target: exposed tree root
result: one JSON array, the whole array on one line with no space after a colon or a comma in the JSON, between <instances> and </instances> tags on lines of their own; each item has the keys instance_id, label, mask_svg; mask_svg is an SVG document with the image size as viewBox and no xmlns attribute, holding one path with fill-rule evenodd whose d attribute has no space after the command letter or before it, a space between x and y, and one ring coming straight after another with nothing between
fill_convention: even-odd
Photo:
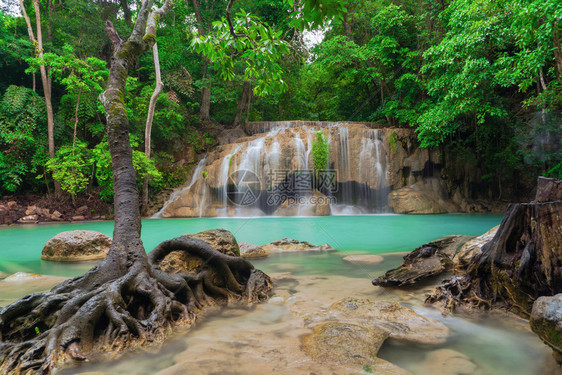
<instances>
[{"instance_id":1,"label":"exposed tree root","mask_svg":"<svg viewBox=\"0 0 562 375\"><path fill-rule=\"evenodd\" d=\"M203 307L216 304L225 304L232 301L255 302L266 298L272 287L269 277L241 258L226 255L212 248L205 242L184 236L161 243L143 261L136 258L122 275L116 277L110 262L104 262L84 275L62 283L49 292L29 295L0 310L0 373L29 374L48 374L58 362L64 360L85 360L90 352L116 352L129 347L163 340L168 329L179 324L190 324ZM181 272L171 273L162 271L156 264L172 251L183 251L203 261L196 273Z\"/></svg>"}]
</instances>

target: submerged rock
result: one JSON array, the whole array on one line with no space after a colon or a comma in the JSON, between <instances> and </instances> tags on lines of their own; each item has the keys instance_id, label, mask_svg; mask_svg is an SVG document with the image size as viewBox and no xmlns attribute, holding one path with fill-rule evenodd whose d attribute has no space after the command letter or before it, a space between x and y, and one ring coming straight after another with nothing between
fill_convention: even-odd
<instances>
[{"instance_id":1,"label":"submerged rock","mask_svg":"<svg viewBox=\"0 0 562 375\"><path fill-rule=\"evenodd\" d=\"M449 334L449 329L443 324L437 320L419 315L411 309L394 302L374 301L364 298L349 297L332 304L328 311L329 317L338 321L351 323L366 327L376 327L387 332L390 338L411 343L428 344L439 344L444 342Z\"/></svg>"},{"instance_id":2,"label":"submerged rock","mask_svg":"<svg viewBox=\"0 0 562 375\"><path fill-rule=\"evenodd\" d=\"M102 233L88 230L77 230L62 232L56 235L47 242L42 251L41 260L63 262L75 262L82 261L97 260L105 258L111 246L112 238Z\"/></svg>"},{"instance_id":3,"label":"submerged rock","mask_svg":"<svg viewBox=\"0 0 562 375\"><path fill-rule=\"evenodd\" d=\"M483 373L477 364L472 361L469 357L462 353L449 349L440 349L431 352L427 355L424 362L418 369L419 373L428 374L453 375L482 375Z\"/></svg>"},{"instance_id":4,"label":"submerged rock","mask_svg":"<svg viewBox=\"0 0 562 375\"><path fill-rule=\"evenodd\" d=\"M313 327L313 333L302 338L302 349L313 358L320 361L324 361L335 362L339 364L349 364L364 365L373 362L380 348L388 336L386 331L377 327L369 327L361 326L349 323L335 322L326 322Z\"/></svg>"},{"instance_id":5,"label":"submerged rock","mask_svg":"<svg viewBox=\"0 0 562 375\"><path fill-rule=\"evenodd\" d=\"M384 258L379 255L370 254L366 255L353 255L347 256L342 258L343 261L351 263L362 264L375 264L380 263L384 261Z\"/></svg>"},{"instance_id":6,"label":"submerged rock","mask_svg":"<svg viewBox=\"0 0 562 375\"><path fill-rule=\"evenodd\" d=\"M244 258L261 258L269 256L269 253L264 250L260 246L244 242L240 242L239 244L238 242L240 252L240 256Z\"/></svg>"},{"instance_id":7,"label":"submerged rock","mask_svg":"<svg viewBox=\"0 0 562 375\"><path fill-rule=\"evenodd\" d=\"M279 252L302 251L338 251L329 245L325 244L317 246L311 244L311 243L288 238L282 238L284 239L277 240L261 246L262 249L270 253Z\"/></svg>"},{"instance_id":8,"label":"submerged rock","mask_svg":"<svg viewBox=\"0 0 562 375\"><path fill-rule=\"evenodd\" d=\"M29 280L37 278L42 277L41 275L32 273L22 272L17 272L15 273L10 275L4 278L3 281L9 281L7 282L16 281L22 281Z\"/></svg>"},{"instance_id":9,"label":"submerged rock","mask_svg":"<svg viewBox=\"0 0 562 375\"><path fill-rule=\"evenodd\" d=\"M384 286L405 286L414 284L420 280L433 276L441 274L446 271L452 269L454 257L465 243L474 238L473 236L457 235L453 235L444 237L423 245L408 254L404 257L404 261L400 267L386 272L383 276L373 280L373 285Z\"/></svg>"},{"instance_id":10,"label":"submerged rock","mask_svg":"<svg viewBox=\"0 0 562 375\"><path fill-rule=\"evenodd\" d=\"M562 363L562 293L552 296L547 296L539 297L533 304L530 321L530 325L532 329L541 339L544 342L553 349L553 355L558 363Z\"/></svg>"}]
</instances>

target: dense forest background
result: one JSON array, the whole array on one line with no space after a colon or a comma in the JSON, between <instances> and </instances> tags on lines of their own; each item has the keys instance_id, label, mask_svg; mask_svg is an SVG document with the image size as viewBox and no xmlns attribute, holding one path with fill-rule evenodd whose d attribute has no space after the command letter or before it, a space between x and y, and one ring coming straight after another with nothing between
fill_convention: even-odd
<instances>
[{"instance_id":1,"label":"dense forest background","mask_svg":"<svg viewBox=\"0 0 562 375\"><path fill-rule=\"evenodd\" d=\"M506 189L513 194L518 183L533 182L538 174L562 177L562 3L558 0L346 1L344 15L319 28L320 43L311 44L303 27L287 16L300 6L297 2L278 0L237 0L233 6L234 20L253 32L257 43L250 53L223 38L227 1L177 0L170 14L160 23L157 39L163 89L157 98L152 129L152 152L149 159L144 151L146 121L150 100L157 83L153 55L147 52L131 72L126 95L139 186L149 174L151 194L184 183L195 156L217 146L219 132L247 121L308 120L377 122L399 127L414 127L422 147L441 147L459 163L479 168L482 180L494 188L492 198L500 199ZM59 187L73 198L88 191L112 201L111 161L105 136L105 113L97 97L105 87L112 48L104 23L109 19L123 35L129 35L139 2L122 0L24 0L0 2L0 195L52 192ZM49 155L49 101L52 107L54 155ZM22 17L20 3L24 6L31 25ZM40 70L45 69L47 80L43 80Z\"/></svg>"}]
</instances>

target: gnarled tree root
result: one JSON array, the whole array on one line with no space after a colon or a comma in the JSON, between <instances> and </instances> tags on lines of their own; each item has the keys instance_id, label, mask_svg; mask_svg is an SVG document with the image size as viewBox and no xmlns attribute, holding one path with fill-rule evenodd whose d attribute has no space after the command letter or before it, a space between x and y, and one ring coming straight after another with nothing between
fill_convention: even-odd
<instances>
[{"instance_id":1,"label":"gnarled tree root","mask_svg":"<svg viewBox=\"0 0 562 375\"><path fill-rule=\"evenodd\" d=\"M130 347L163 340L167 331L175 325L186 325L194 321L199 311L206 306L218 304L223 305L233 301L256 302L266 298L272 287L269 277L241 258L226 255L212 248L205 242L185 236L161 243L146 257L135 258L120 274L116 274L114 265L110 262L104 262L84 275L62 283L49 292L29 295L0 310L0 373L29 374L48 374L58 362L66 360L85 360L90 352L115 352ZM156 263L172 251L179 250L204 261L195 273L182 272L172 273L164 272Z\"/></svg>"}]
</instances>

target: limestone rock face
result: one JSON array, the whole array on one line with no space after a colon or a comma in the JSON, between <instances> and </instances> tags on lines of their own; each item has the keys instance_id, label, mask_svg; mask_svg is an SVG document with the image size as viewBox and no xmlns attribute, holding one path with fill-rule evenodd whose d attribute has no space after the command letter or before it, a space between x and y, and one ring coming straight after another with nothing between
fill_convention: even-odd
<instances>
[{"instance_id":1,"label":"limestone rock face","mask_svg":"<svg viewBox=\"0 0 562 375\"><path fill-rule=\"evenodd\" d=\"M433 276L438 275L453 268L453 259L466 242L467 243L474 236L454 235L444 237L423 245L405 256L403 264L398 268L388 271L382 276L373 281L373 285L384 286L402 286L411 285L420 280Z\"/></svg>"},{"instance_id":2,"label":"limestone rock face","mask_svg":"<svg viewBox=\"0 0 562 375\"><path fill-rule=\"evenodd\" d=\"M269 256L269 253L264 250L260 246L244 242L239 242L240 256L244 258L261 258Z\"/></svg>"},{"instance_id":3,"label":"limestone rock face","mask_svg":"<svg viewBox=\"0 0 562 375\"><path fill-rule=\"evenodd\" d=\"M209 244L210 246L224 254L232 256L240 256L240 251L236 239L232 233L223 229L211 229L195 234L189 234L184 236L201 240ZM180 272L186 272L197 273L199 268L203 266L204 262L201 258L189 255L183 251L172 251L161 260L157 265L164 271L173 273Z\"/></svg>"},{"instance_id":4,"label":"limestone rock face","mask_svg":"<svg viewBox=\"0 0 562 375\"><path fill-rule=\"evenodd\" d=\"M562 363L562 293L552 296L547 296L539 297L533 304L530 322L532 330L549 346L553 349L554 356L558 363Z\"/></svg>"},{"instance_id":5,"label":"limestone rock face","mask_svg":"<svg viewBox=\"0 0 562 375\"><path fill-rule=\"evenodd\" d=\"M261 246L262 249L266 251L271 253L280 252L303 251L338 251L327 244L325 244L318 246L313 245L308 242L296 240L288 238L282 238L284 239L277 240Z\"/></svg>"},{"instance_id":6,"label":"limestone rock face","mask_svg":"<svg viewBox=\"0 0 562 375\"><path fill-rule=\"evenodd\" d=\"M450 212L460 211L460 208L453 203L448 199L445 191L439 180L435 178L430 178L415 184L392 191L389 195L389 204L395 213L404 214L438 214Z\"/></svg>"},{"instance_id":7,"label":"limestone rock face","mask_svg":"<svg viewBox=\"0 0 562 375\"><path fill-rule=\"evenodd\" d=\"M64 262L75 262L82 261L97 260L105 258L110 248L112 241L111 237L98 232L86 230L76 230L74 231L68 231L59 233L47 242L43 249L41 257L42 260Z\"/></svg>"}]
</instances>

